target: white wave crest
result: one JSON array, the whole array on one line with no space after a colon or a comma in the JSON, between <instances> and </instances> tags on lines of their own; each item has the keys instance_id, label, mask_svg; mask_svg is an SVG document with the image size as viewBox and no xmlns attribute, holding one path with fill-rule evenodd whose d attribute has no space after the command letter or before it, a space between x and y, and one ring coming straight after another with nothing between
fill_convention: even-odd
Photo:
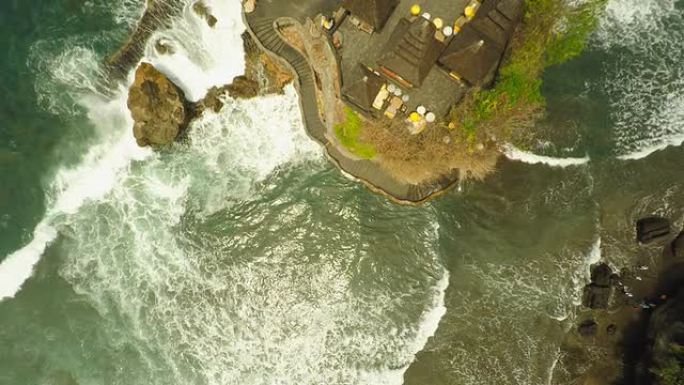
<instances>
[{"instance_id":1,"label":"white wave crest","mask_svg":"<svg viewBox=\"0 0 684 385\"><path fill-rule=\"evenodd\" d=\"M591 160L588 156L581 158L558 158L539 155L523 151L510 144L508 144L503 147L504 155L509 159L531 164L544 164L548 166L565 168L565 167L585 165Z\"/></svg>"}]
</instances>

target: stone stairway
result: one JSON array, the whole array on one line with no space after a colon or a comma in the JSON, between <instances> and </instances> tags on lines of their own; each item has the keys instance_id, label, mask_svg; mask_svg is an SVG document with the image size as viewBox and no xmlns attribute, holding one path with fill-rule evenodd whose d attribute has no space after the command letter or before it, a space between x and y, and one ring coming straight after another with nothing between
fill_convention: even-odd
<instances>
[{"instance_id":1,"label":"stone stairway","mask_svg":"<svg viewBox=\"0 0 684 385\"><path fill-rule=\"evenodd\" d=\"M321 143L327 145L328 141L325 135L326 129L320 118L317 105L315 86L312 70L306 59L294 48L285 42L275 30L275 19L265 18L264 19L252 20L249 23L252 31L264 48L287 61L296 72L299 83L301 102L305 122L309 135Z\"/></svg>"}]
</instances>

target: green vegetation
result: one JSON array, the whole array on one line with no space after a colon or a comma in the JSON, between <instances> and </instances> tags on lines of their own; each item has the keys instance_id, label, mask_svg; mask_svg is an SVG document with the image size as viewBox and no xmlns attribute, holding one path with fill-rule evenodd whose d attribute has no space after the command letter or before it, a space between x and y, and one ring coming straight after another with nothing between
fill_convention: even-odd
<instances>
[{"instance_id":1,"label":"green vegetation","mask_svg":"<svg viewBox=\"0 0 684 385\"><path fill-rule=\"evenodd\" d=\"M598 12L602 10L607 0L587 0L579 6L569 6L565 0L526 0L524 18L511 43L510 55L502 65L494 89L473 91L451 111L451 119L454 124L462 129L469 141L484 133L493 134L498 137L506 137L511 126L531 125L543 109L545 101L541 93L541 75L545 67L563 62L580 54L584 48L589 35L596 26Z\"/></svg>"},{"instance_id":2,"label":"green vegetation","mask_svg":"<svg viewBox=\"0 0 684 385\"><path fill-rule=\"evenodd\" d=\"M652 373L656 376L658 385L679 385L684 384L684 346L673 343L670 347L670 357L661 365L657 368L652 369Z\"/></svg>"},{"instance_id":3,"label":"green vegetation","mask_svg":"<svg viewBox=\"0 0 684 385\"><path fill-rule=\"evenodd\" d=\"M345 120L342 122L334 126L334 131L337 138L344 147L352 153L362 158L367 159L373 158L375 155L375 150L373 146L367 143L362 142L359 137L362 126L362 122L358 114L346 105L344 109L345 115Z\"/></svg>"}]
</instances>

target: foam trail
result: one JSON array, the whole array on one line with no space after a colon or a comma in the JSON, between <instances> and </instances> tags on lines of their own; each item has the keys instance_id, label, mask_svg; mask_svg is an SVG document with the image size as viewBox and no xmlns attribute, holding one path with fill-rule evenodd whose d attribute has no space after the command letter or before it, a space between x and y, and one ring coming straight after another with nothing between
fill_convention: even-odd
<instances>
[{"instance_id":1,"label":"foam trail","mask_svg":"<svg viewBox=\"0 0 684 385\"><path fill-rule=\"evenodd\" d=\"M533 153L523 151L510 144L508 144L503 147L504 154L508 159L530 164L544 164L553 167L562 167L562 168L587 164L591 160L588 156L581 158L557 158L533 154Z\"/></svg>"}]
</instances>

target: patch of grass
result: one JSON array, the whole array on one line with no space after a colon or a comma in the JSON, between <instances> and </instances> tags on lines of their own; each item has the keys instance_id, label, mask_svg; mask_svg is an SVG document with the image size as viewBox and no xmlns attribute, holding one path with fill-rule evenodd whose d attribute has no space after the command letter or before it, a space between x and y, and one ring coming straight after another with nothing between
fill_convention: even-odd
<instances>
[{"instance_id":1,"label":"patch of grass","mask_svg":"<svg viewBox=\"0 0 684 385\"><path fill-rule=\"evenodd\" d=\"M468 94L463 101L452 109L450 118L453 123L461 129L469 141L486 134L500 139L507 138L512 128L532 124L543 110L546 101L541 93L541 75L545 67L563 62L580 54L585 47L587 38L596 26L598 13L604 6L607 0L587 0L580 5L570 7L565 0L526 0L524 17L510 44L510 54L501 66L494 88L487 90L476 90Z\"/></svg>"},{"instance_id":2,"label":"patch of grass","mask_svg":"<svg viewBox=\"0 0 684 385\"><path fill-rule=\"evenodd\" d=\"M345 118L343 122L334 125L334 133L341 144L352 153L362 158L367 159L373 158L375 155L375 150L373 146L367 143L362 142L359 137L362 129L362 123L361 119L355 111L346 105L344 108Z\"/></svg>"}]
</instances>

